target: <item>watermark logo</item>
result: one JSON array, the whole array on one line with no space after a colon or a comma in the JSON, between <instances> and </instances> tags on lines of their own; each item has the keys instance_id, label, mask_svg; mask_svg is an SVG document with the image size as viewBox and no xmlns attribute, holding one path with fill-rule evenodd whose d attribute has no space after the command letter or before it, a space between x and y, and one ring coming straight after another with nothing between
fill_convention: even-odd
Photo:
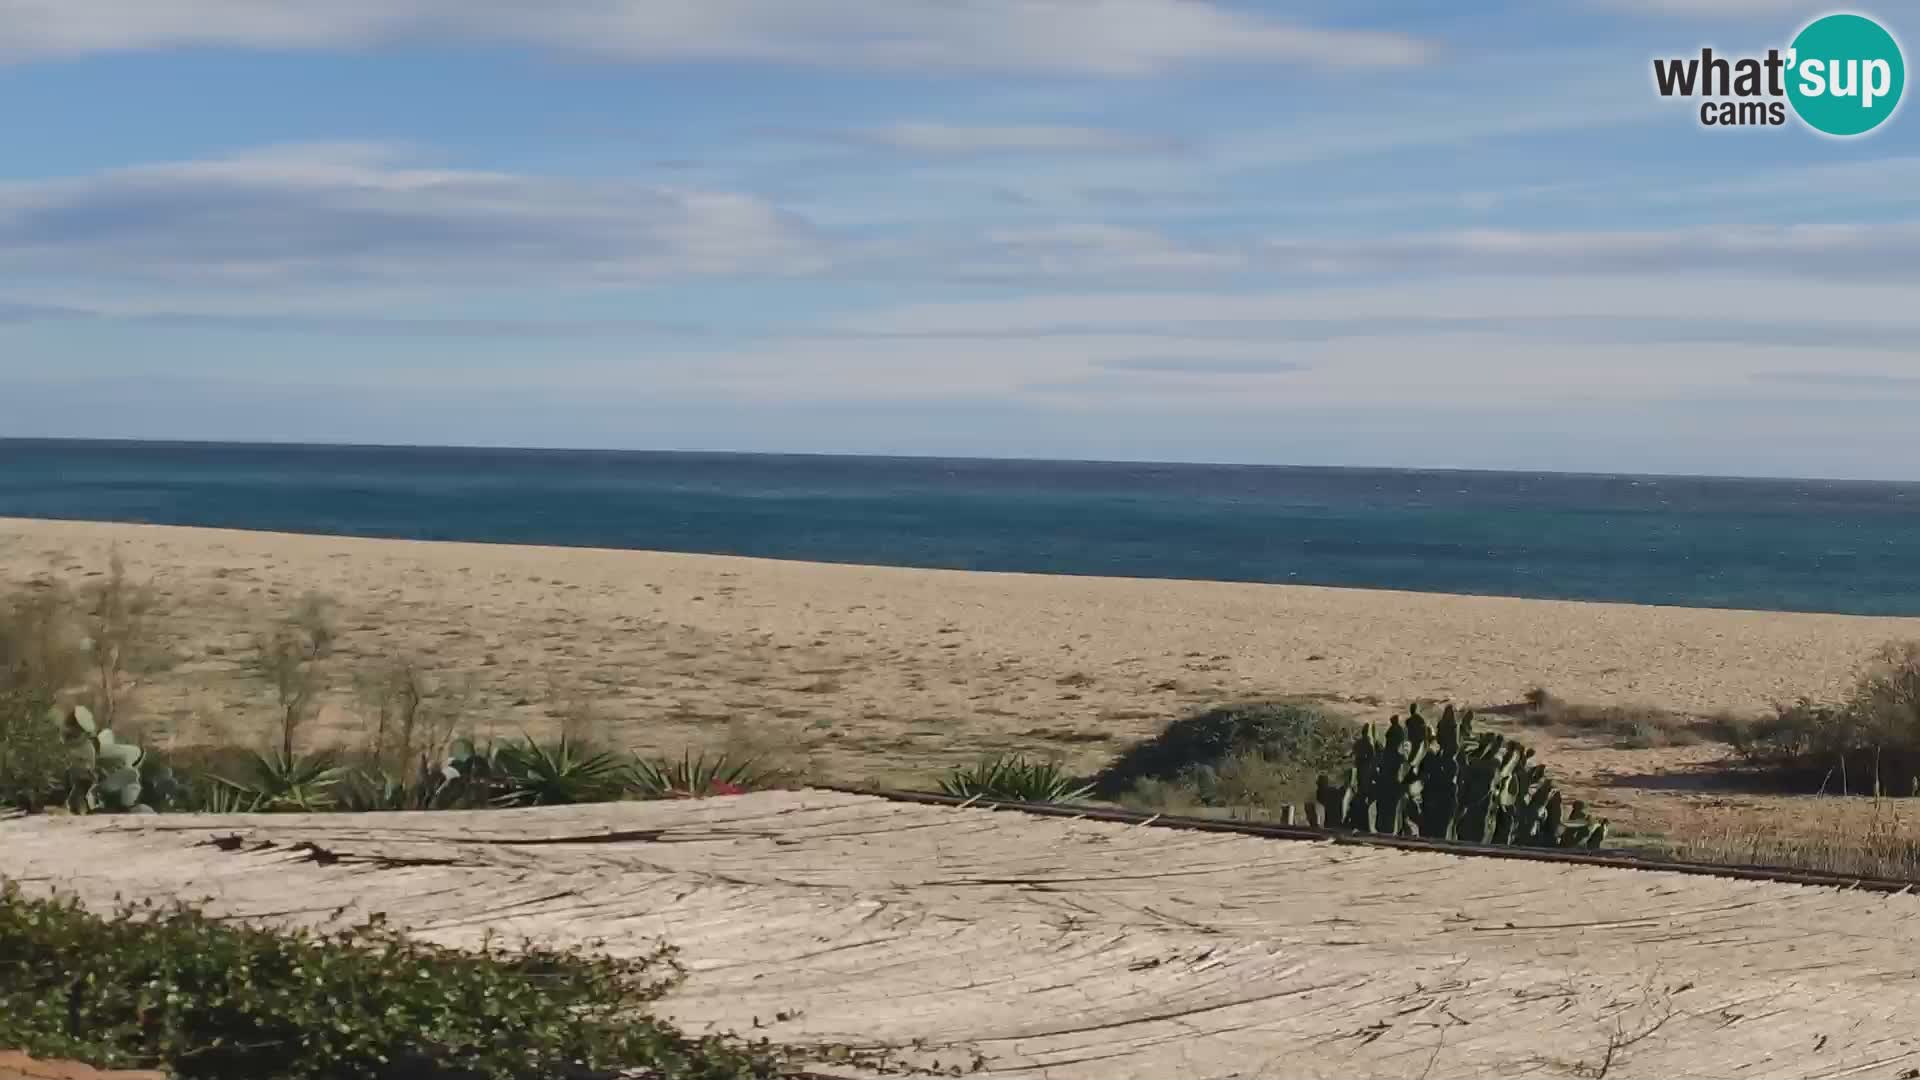
<instances>
[{"instance_id":1,"label":"watermark logo","mask_svg":"<svg viewBox=\"0 0 1920 1080\"><path fill-rule=\"evenodd\" d=\"M1898 108L1905 85L1905 63L1899 44L1886 28L1866 16L1844 13L1824 16L1803 27L1786 49L1769 49L1764 56L1727 57L1704 47L1698 56L1653 60L1655 86L1662 97L1700 99L1699 120L1706 127L1784 126L1790 113L1818 132L1835 137L1861 136L1883 125Z\"/></svg>"}]
</instances>

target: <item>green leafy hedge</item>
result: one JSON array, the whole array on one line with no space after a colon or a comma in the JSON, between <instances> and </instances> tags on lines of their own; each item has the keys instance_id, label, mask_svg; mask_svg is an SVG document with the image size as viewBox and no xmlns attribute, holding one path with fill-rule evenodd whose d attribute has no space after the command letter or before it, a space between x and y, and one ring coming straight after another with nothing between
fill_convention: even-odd
<instances>
[{"instance_id":1,"label":"green leafy hedge","mask_svg":"<svg viewBox=\"0 0 1920 1080\"><path fill-rule=\"evenodd\" d=\"M402 1080L548 1080L635 1072L664 1080L730 1080L783 1075L785 1055L767 1044L690 1038L644 1012L679 976L665 952L635 961L539 948L454 951L408 939L377 922L333 934L273 931L215 920L183 906L146 902L104 919L70 900L29 898L14 883L0 882L0 1046L107 1067L161 1067L186 1080Z\"/></svg>"}]
</instances>

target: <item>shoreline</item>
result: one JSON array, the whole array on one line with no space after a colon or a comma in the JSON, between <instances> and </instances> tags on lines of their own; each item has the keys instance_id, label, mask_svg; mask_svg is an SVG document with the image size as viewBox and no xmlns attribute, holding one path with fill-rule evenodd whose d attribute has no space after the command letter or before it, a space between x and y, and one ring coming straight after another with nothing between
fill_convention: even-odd
<instances>
[{"instance_id":1,"label":"shoreline","mask_svg":"<svg viewBox=\"0 0 1920 1080\"><path fill-rule=\"evenodd\" d=\"M592 545L540 544L487 540L373 536L342 532L302 532L235 526L184 525L88 518L0 516L0 533L15 527L58 525L181 531L304 540L328 540L450 547L471 547L553 553L585 552L600 555L637 555L666 558L716 559L773 566L834 567L877 572L898 571L923 574L1130 583L1163 583L1171 585L1293 590L1413 598L1508 601L1661 611L1905 621L1913 623L1920 634L1920 615L1869 615L1827 610L1728 607L1494 593L1475 593L1349 585L1278 582L1248 579L1130 576L1013 570L979 569L849 561L829 561L787 557Z\"/></svg>"}]
</instances>

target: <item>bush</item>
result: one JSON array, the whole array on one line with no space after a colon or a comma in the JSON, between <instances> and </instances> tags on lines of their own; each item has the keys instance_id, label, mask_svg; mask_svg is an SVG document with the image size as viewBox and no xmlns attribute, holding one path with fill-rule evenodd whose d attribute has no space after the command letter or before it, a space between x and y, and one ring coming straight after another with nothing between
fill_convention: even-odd
<instances>
[{"instance_id":1,"label":"bush","mask_svg":"<svg viewBox=\"0 0 1920 1080\"><path fill-rule=\"evenodd\" d=\"M0 807L35 812L64 801L68 766L67 752L59 728L46 720L50 706L45 695L21 690L0 693Z\"/></svg>"},{"instance_id":2,"label":"bush","mask_svg":"<svg viewBox=\"0 0 1920 1080\"><path fill-rule=\"evenodd\" d=\"M1193 765L1182 771L1174 781L1142 779L1118 797L1120 802L1132 809L1196 816L1219 812L1232 819L1271 820L1280 806L1301 806L1313 796L1312 788L1296 762L1275 759L1254 751L1241 751L1215 764Z\"/></svg>"},{"instance_id":3,"label":"bush","mask_svg":"<svg viewBox=\"0 0 1920 1080\"><path fill-rule=\"evenodd\" d=\"M42 710L65 692L86 678L89 666L85 632L73 596L61 587L47 586L19 590L0 601L0 698L21 695L42 700Z\"/></svg>"},{"instance_id":4,"label":"bush","mask_svg":"<svg viewBox=\"0 0 1920 1080\"><path fill-rule=\"evenodd\" d=\"M1792 704L1777 706L1772 716L1752 721L1724 720L1719 725L1723 736L1746 761L1792 786L1842 793L1904 795L1920 794L1920 641L1886 644L1867 661L1845 701L1827 704L1804 698Z\"/></svg>"},{"instance_id":5,"label":"bush","mask_svg":"<svg viewBox=\"0 0 1920 1080\"><path fill-rule=\"evenodd\" d=\"M1173 721L1159 735L1130 747L1094 779L1095 791L1102 797L1162 809L1217 808L1257 814L1285 804L1305 804L1314 797L1316 774L1345 769L1356 728L1350 723L1310 707L1286 703L1252 702L1219 706Z\"/></svg>"},{"instance_id":6,"label":"bush","mask_svg":"<svg viewBox=\"0 0 1920 1080\"><path fill-rule=\"evenodd\" d=\"M665 951L635 961L550 949L456 951L413 941L375 922L335 934L270 931L213 919L183 906L129 905L111 920L89 913L73 901L30 899L13 883L0 883L0 1045L107 1067L164 1067L185 1080L338 1080L342 1078L453 1080L540 1080L645 1069L648 1076L702 1080L778 1076L786 1056L766 1045L687 1037L643 1012L678 976Z\"/></svg>"}]
</instances>

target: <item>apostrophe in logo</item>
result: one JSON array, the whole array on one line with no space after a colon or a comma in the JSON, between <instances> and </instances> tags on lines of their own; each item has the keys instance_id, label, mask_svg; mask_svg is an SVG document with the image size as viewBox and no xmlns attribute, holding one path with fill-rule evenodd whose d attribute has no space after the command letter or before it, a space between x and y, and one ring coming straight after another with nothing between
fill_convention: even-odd
<instances>
[{"instance_id":1,"label":"apostrophe in logo","mask_svg":"<svg viewBox=\"0 0 1920 1080\"><path fill-rule=\"evenodd\" d=\"M1698 56L1653 61L1656 88L1663 97L1701 98L1699 122L1707 127L1778 126L1786 124L1789 107L1806 125L1826 135L1844 137L1862 135L1879 127L1896 112L1905 86L1904 59L1897 41L1882 25L1865 16L1847 13L1826 15L1803 28L1785 50L1769 49L1764 57L1723 57L1704 47Z\"/></svg>"}]
</instances>

